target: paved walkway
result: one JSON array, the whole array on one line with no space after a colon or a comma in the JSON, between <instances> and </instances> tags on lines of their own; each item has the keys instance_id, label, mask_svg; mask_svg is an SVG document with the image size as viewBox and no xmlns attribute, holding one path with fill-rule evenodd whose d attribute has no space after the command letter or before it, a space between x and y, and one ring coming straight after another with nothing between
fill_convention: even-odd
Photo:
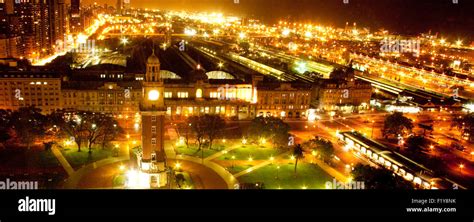
<instances>
[{"instance_id":1,"label":"paved walkway","mask_svg":"<svg viewBox=\"0 0 474 222\"><path fill-rule=\"evenodd\" d=\"M66 181L63 187L63 188L68 189L75 189L78 187L79 183L83 176L89 173L90 173L96 169L104 166L118 162L129 160L129 157L123 156L125 157L116 157L104 159L87 165L74 172Z\"/></svg>"},{"instance_id":2,"label":"paved walkway","mask_svg":"<svg viewBox=\"0 0 474 222\"><path fill-rule=\"evenodd\" d=\"M215 153L205 158L204 161L209 161L217 158L231 151L240 147L242 146L240 145L235 145L231 147L228 147L225 149Z\"/></svg>"},{"instance_id":3,"label":"paved walkway","mask_svg":"<svg viewBox=\"0 0 474 222\"><path fill-rule=\"evenodd\" d=\"M70 177L75 172L71 165L69 163L58 148L57 147L56 145L53 145L51 149L55 157L57 158L61 165Z\"/></svg>"},{"instance_id":4,"label":"paved walkway","mask_svg":"<svg viewBox=\"0 0 474 222\"><path fill-rule=\"evenodd\" d=\"M223 167L220 165L216 163L209 160L208 159L209 157L204 159L204 161L200 158L195 157L186 155L176 155L176 153L173 144L169 145L171 146L165 146L165 154L167 158L171 160L171 159L184 160L192 162L199 164L201 164L211 169L217 173L226 183L228 189L234 189L235 184L239 183L238 182L234 176ZM168 128L168 135L172 141L176 139L177 139L177 134L174 128Z\"/></svg>"},{"instance_id":5,"label":"paved walkway","mask_svg":"<svg viewBox=\"0 0 474 222\"><path fill-rule=\"evenodd\" d=\"M286 152L281 154L277 156L276 156L274 160L267 160L263 161L260 163L247 169L242 171L235 174L234 175L235 178L237 178L241 176L249 173L253 171L263 167L272 163L276 161L279 161L279 157L289 154L291 152Z\"/></svg>"},{"instance_id":6,"label":"paved walkway","mask_svg":"<svg viewBox=\"0 0 474 222\"><path fill-rule=\"evenodd\" d=\"M310 157L307 157L310 155L307 155L306 160L306 162L310 162L309 159L315 163L327 173L333 177L337 180L341 182L349 182L349 177L346 176L335 169L322 161L318 159Z\"/></svg>"},{"instance_id":7,"label":"paved walkway","mask_svg":"<svg viewBox=\"0 0 474 222\"><path fill-rule=\"evenodd\" d=\"M130 159L129 146L127 145L123 145L121 149L119 151L119 155L118 157L114 157L108 158L91 163L81 168L69 175L69 177L65 182L63 188L68 189L74 189L78 188L80 180L81 180L83 176L94 171L95 169L111 164L119 162L126 161Z\"/></svg>"}]
</instances>

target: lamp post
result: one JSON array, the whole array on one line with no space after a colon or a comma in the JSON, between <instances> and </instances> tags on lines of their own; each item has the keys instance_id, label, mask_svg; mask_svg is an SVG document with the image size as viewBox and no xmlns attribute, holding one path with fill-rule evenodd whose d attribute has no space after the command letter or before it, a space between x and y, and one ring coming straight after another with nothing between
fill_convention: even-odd
<instances>
[{"instance_id":1,"label":"lamp post","mask_svg":"<svg viewBox=\"0 0 474 222\"><path fill-rule=\"evenodd\" d=\"M461 163L459 166L460 170L460 172L461 174L464 167L464 164Z\"/></svg>"},{"instance_id":2,"label":"lamp post","mask_svg":"<svg viewBox=\"0 0 474 222\"><path fill-rule=\"evenodd\" d=\"M280 167L278 164L277 169L277 174L276 179L279 179L279 171Z\"/></svg>"},{"instance_id":3,"label":"lamp post","mask_svg":"<svg viewBox=\"0 0 474 222\"><path fill-rule=\"evenodd\" d=\"M234 168L235 162L235 156L234 155L231 157L232 161L232 168Z\"/></svg>"}]
</instances>

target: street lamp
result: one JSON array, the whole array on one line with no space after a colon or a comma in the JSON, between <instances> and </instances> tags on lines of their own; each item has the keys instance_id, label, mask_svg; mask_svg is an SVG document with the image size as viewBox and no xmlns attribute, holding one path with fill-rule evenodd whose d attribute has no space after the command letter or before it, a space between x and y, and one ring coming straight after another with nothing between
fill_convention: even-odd
<instances>
[{"instance_id":1,"label":"street lamp","mask_svg":"<svg viewBox=\"0 0 474 222\"><path fill-rule=\"evenodd\" d=\"M279 179L279 172L280 166L277 166L277 175L276 179Z\"/></svg>"},{"instance_id":2,"label":"street lamp","mask_svg":"<svg viewBox=\"0 0 474 222\"><path fill-rule=\"evenodd\" d=\"M272 155L270 158L271 164L273 164L274 158Z\"/></svg>"},{"instance_id":3,"label":"street lamp","mask_svg":"<svg viewBox=\"0 0 474 222\"><path fill-rule=\"evenodd\" d=\"M232 168L234 168L235 156L234 155L231 157L232 161Z\"/></svg>"},{"instance_id":4,"label":"street lamp","mask_svg":"<svg viewBox=\"0 0 474 222\"><path fill-rule=\"evenodd\" d=\"M462 172L463 167L464 169L464 164L461 163L459 166L460 170L461 174Z\"/></svg>"},{"instance_id":5,"label":"street lamp","mask_svg":"<svg viewBox=\"0 0 474 222\"><path fill-rule=\"evenodd\" d=\"M175 165L175 169L178 171L181 167L181 163L179 162L178 161Z\"/></svg>"},{"instance_id":6,"label":"street lamp","mask_svg":"<svg viewBox=\"0 0 474 222\"><path fill-rule=\"evenodd\" d=\"M314 149L311 153L313 157L312 162L313 164L313 160L314 161L317 154L317 153Z\"/></svg>"}]
</instances>

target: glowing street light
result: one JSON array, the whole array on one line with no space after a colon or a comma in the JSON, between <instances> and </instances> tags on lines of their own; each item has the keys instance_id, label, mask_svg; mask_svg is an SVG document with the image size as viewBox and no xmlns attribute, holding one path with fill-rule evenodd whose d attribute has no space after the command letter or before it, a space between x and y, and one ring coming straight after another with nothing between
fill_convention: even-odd
<instances>
[{"instance_id":1,"label":"glowing street light","mask_svg":"<svg viewBox=\"0 0 474 222\"><path fill-rule=\"evenodd\" d=\"M243 146L244 145L247 144L247 139L243 138L242 141Z\"/></svg>"},{"instance_id":2,"label":"glowing street light","mask_svg":"<svg viewBox=\"0 0 474 222\"><path fill-rule=\"evenodd\" d=\"M175 165L175 169L178 170L181 168L181 163L179 162L178 161Z\"/></svg>"},{"instance_id":3,"label":"glowing street light","mask_svg":"<svg viewBox=\"0 0 474 222\"><path fill-rule=\"evenodd\" d=\"M459 166L460 170L461 174L464 167L464 164L461 163Z\"/></svg>"},{"instance_id":4,"label":"glowing street light","mask_svg":"<svg viewBox=\"0 0 474 222\"><path fill-rule=\"evenodd\" d=\"M128 44L129 42L128 38L124 37L122 38L121 39L121 43L124 45Z\"/></svg>"},{"instance_id":5,"label":"glowing street light","mask_svg":"<svg viewBox=\"0 0 474 222\"><path fill-rule=\"evenodd\" d=\"M125 170L125 166L124 165L120 165L119 168L120 171L124 171Z\"/></svg>"}]
</instances>

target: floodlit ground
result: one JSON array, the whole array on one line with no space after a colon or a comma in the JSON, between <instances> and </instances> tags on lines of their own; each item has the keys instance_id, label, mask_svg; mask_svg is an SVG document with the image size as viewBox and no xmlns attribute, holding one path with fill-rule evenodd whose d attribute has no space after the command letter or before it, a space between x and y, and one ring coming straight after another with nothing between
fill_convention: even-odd
<instances>
[{"instance_id":1,"label":"floodlit ground","mask_svg":"<svg viewBox=\"0 0 474 222\"><path fill-rule=\"evenodd\" d=\"M81 167L90 163L110 157L112 157L113 153L111 149L103 149L93 148L91 154L88 153L88 149L83 148L80 153L79 151L78 153L77 148L69 149L65 149L61 150L64 156L74 169L77 169Z\"/></svg>"},{"instance_id":2,"label":"floodlit ground","mask_svg":"<svg viewBox=\"0 0 474 222\"><path fill-rule=\"evenodd\" d=\"M293 162L288 164L281 164L279 170L276 164L268 165L242 176L238 178L240 182L246 183L263 182L266 190L267 189L325 189L325 183L328 181L332 182L333 178L316 165L307 163L299 163L297 169L297 173L295 177Z\"/></svg>"}]
</instances>

